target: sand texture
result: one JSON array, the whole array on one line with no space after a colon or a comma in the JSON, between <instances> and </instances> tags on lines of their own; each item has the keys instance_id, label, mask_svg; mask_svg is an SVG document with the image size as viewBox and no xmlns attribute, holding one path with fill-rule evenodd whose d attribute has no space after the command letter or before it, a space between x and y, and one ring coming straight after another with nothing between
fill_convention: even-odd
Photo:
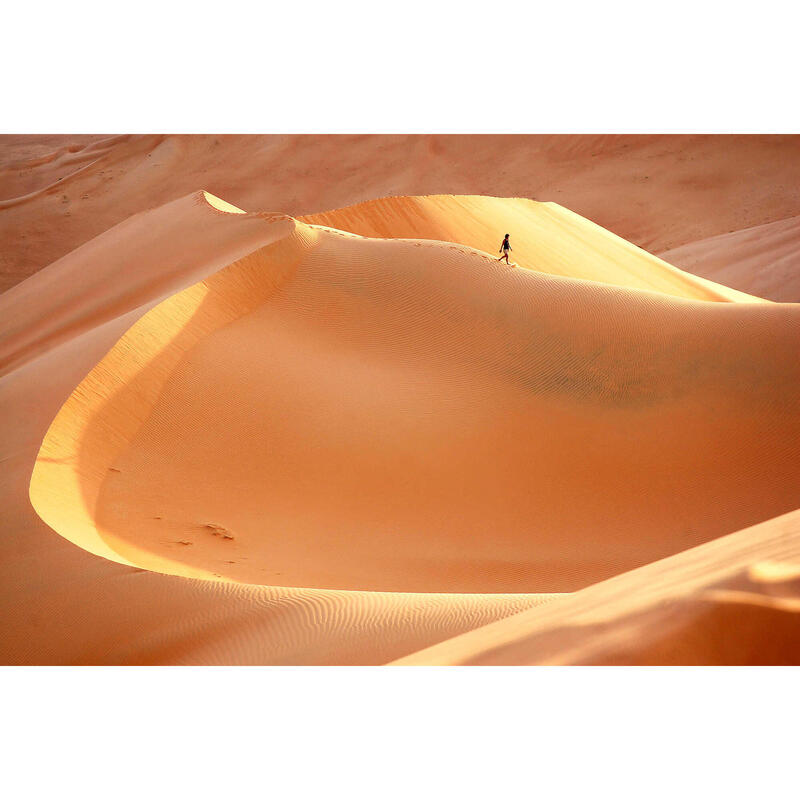
<instances>
[{"instance_id":1,"label":"sand texture","mask_svg":"<svg viewBox=\"0 0 800 800\"><path fill-rule=\"evenodd\" d=\"M280 212L295 216L330 210L385 196L455 194L519 197L556 202L654 254L709 237L800 215L800 147L797 136L636 136L602 135L568 136L468 136L446 135L402 136L221 136L127 135L84 137L0 136L0 292L8 288L134 214L158 207L202 188L244 209Z\"/></svg>"},{"instance_id":2,"label":"sand texture","mask_svg":"<svg viewBox=\"0 0 800 800\"><path fill-rule=\"evenodd\" d=\"M787 283L769 265L768 251L790 255L793 230L786 221L689 244L658 257L559 203L466 194L387 197L300 216L276 210L246 213L237 197L194 191L117 220L0 295L0 617L3 621L0 662L8 664L626 664L799 663L800 622L800 306L758 290ZM56 170L58 164L88 164L148 143L149 137L114 137L62 148L38 167ZM164 136L161 145L196 149L254 145L249 136L203 142ZM722 267L694 275L680 250L710 264L717 258L758 279L733 281ZM18 188L47 225L46 193L20 178ZM505 231L511 231L514 268L496 260ZM625 139L601 138L583 148L615 151ZM758 136L730 146L768 147ZM692 136L687 153L708 143Z\"/></svg>"},{"instance_id":3,"label":"sand texture","mask_svg":"<svg viewBox=\"0 0 800 800\"><path fill-rule=\"evenodd\" d=\"M777 302L800 302L800 215L770 223L689 243L680 247L660 254L661 258L674 265L698 275Z\"/></svg>"}]
</instances>

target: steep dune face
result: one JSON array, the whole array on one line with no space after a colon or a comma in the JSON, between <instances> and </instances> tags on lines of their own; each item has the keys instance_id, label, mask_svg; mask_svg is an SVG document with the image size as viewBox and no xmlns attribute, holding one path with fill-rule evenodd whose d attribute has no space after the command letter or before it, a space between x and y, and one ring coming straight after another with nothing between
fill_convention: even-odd
<instances>
[{"instance_id":1,"label":"steep dune face","mask_svg":"<svg viewBox=\"0 0 800 800\"><path fill-rule=\"evenodd\" d=\"M92 552L159 572L276 586L362 591L536 593L572 591L798 506L798 308L788 305L700 302L507 267L480 250L436 241L369 239L276 216L219 213L220 225L248 232L232 263L155 306L131 328L72 394L48 431L31 482L31 500L48 525ZM622 244L594 226L584 226L582 246L617 269ZM529 242L544 240L547 220L561 220L547 209ZM661 261L638 256L638 271L661 270Z\"/></svg>"},{"instance_id":2,"label":"steep dune face","mask_svg":"<svg viewBox=\"0 0 800 800\"><path fill-rule=\"evenodd\" d=\"M268 209L297 216L393 195L474 194L556 201L649 251L658 252L707 237L800 214L800 149L797 136L666 136L656 135L480 136L244 136L124 135L103 137L0 136L0 292L8 288L134 214L166 204L202 187L245 209Z\"/></svg>"},{"instance_id":3,"label":"steep dune face","mask_svg":"<svg viewBox=\"0 0 800 800\"><path fill-rule=\"evenodd\" d=\"M511 260L520 266L556 275L614 284L628 288L656 291L673 296L704 300L761 302L760 298L750 296L684 272L557 204L537 202L522 198L514 199L479 196L428 196L424 197L395 197L371 201L351 207L303 217L303 221L353 232L365 237L427 239L455 242L495 254L505 232L513 232Z\"/></svg>"},{"instance_id":4,"label":"steep dune face","mask_svg":"<svg viewBox=\"0 0 800 800\"><path fill-rule=\"evenodd\" d=\"M800 302L800 215L786 219L693 242L660 254L664 260L698 275L777 302Z\"/></svg>"}]
</instances>

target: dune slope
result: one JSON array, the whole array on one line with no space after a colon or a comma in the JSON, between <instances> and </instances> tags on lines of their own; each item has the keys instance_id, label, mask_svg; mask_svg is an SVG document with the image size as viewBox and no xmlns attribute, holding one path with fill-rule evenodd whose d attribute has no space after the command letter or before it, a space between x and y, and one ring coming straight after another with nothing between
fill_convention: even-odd
<instances>
[{"instance_id":1,"label":"dune slope","mask_svg":"<svg viewBox=\"0 0 800 800\"><path fill-rule=\"evenodd\" d=\"M460 664L499 665L510 664L606 664L665 665L731 664L756 665L800 664L800 511L793 512L557 599L538 610L522 612L396 661L403 665Z\"/></svg>"},{"instance_id":2,"label":"dune slope","mask_svg":"<svg viewBox=\"0 0 800 800\"><path fill-rule=\"evenodd\" d=\"M28 494L32 470L48 427L76 386L140 318L166 298L276 240L278 230L292 223L267 214L223 214L201 193L126 221L0 298L0 463L0 513L3 535L0 545L0 618L3 622L0 661L5 664L379 664L489 621L551 599L540 595L388 594L255 586L169 576L122 563L122 557L107 550L108 559L94 556L92 547L107 547L102 541L85 539L78 548L48 527L31 507ZM80 513L63 502L69 519Z\"/></svg>"},{"instance_id":3,"label":"dune slope","mask_svg":"<svg viewBox=\"0 0 800 800\"><path fill-rule=\"evenodd\" d=\"M555 203L543 203L521 198L512 199L481 196L426 196L422 197L394 197L366 202L355 206L303 217L306 222L349 231L367 237L429 239L460 243L496 255L504 233L513 231L511 261L519 266L556 275L614 284L628 288L656 291L673 296L712 301L761 302L760 298L744 294L680 270L586 219Z\"/></svg>"},{"instance_id":4,"label":"dune slope","mask_svg":"<svg viewBox=\"0 0 800 800\"><path fill-rule=\"evenodd\" d=\"M393 195L474 194L554 200L654 253L692 241L800 214L800 149L797 136L542 135L520 136L474 135L325 136L155 135L136 136L0 136L0 292L17 283L134 214L167 204L201 187L243 208L273 210L297 216Z\"/></svg>"},{"instance_id":5,"label":"dune slope","mask_svg":"<svg viewBox=\"0 0 800 800\"><path fill-rule=\"evenodd\" d=\"M703 302L506 267L480 250L437 241L370 239L273 215L214 212L237 246L230 267L202 276L183 252L185 288L154 307L121 338L66 401L46 436L31 481L31 499L39 514L57 531L94 554L169 574L275 586L361 591L547 594L575 590L798 506L798 306L772 304ZM595 226L583 226L584 249L614 270L620 242ZM113 264L117 233L93 244L92 257ZM658 273L663 262L642 257L640 269ZM174 206L184 214L199 201L190 197ZM191 249L194 259L204 250L201 239ZM166 220L184 219L170 208Z\"/></svg>"},{"instance_id":6,"label":"dune slope","mask_svg":"<svg viewBox=\"0 0 800 800\"><path fill-rule=\"evenodd\" d=\"M777 302L800 302L800 215L790 218L689 243L659 254L664 260L698 275Z\"/></svg>"},{"instance_id":7,"label":"dune slope","mask_svg":"<svg viewBox=\"0 0 800 800\"><path fill-rule=\"evenodd\" d=\"M411 663L797 663L797 512L708 543L713 538L797 507L797 306L694 300L664 288L663 262L642 255L630 271L643 281L662 281L660 291L627 289L615 254L640 253L576 220L569 252L575 270L586 270L581 253L601 264L591 281L502 266L463 240L475 225L434 218L445 198L434 198L414 226L434 225L449 242L430 241L421 226L408 241L375 241L270 213L250 215L211 195L197 193L124 221L0 297L0 620L0 663L15 664L374 664L405 660ZM397 218L379 236L408 235L406 214L396 205ZM469 221L468 198L449 198L448 215ZM46 161L56 173L79 149ZM525 241L536 248L547 233L543 214L538 232ZM380 204L360 216L374 224L388 206ZM419 589L405 592L365 591L369 587ZM38 194L18 206L36 208Z\"/></svg>"}]
</instances>

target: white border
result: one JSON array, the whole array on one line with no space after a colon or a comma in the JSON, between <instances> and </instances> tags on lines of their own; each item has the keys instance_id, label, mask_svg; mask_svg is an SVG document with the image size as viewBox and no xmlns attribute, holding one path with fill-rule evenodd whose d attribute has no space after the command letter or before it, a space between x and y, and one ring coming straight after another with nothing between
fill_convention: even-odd
<instances>
[{"instance_id":1,"label":"white border","mask_svg":"<svg viewBox=\"0 0 800 800\"><path fill-rule=\"evenodd\" d=\"M0 131L8 133L59 132L374 133L435 132L576 133L799 132L800 106L797 102L796 9L788 3L764 0L755 5L690 0L648 4L626 0L464 4L411 0L395 3L337 1L293 3L235 2L209 4L147 0L122 5L90 0L77 6L63 3L12 4L4 9L4 85Z\"/></svg>"},{"instance_id":2,"label":"white border","mask_svg":"<svg viewBox=\"0 0 800 800\"><path fill-rule=\"evenodd\" d=\"M320 132L798 132L796 13L787 3L622 2L511 4L393 3L143 3L13 4L5 9L1 132ZM784 797L796 783L797 670L793 669L258 669L5 669L1 673L4 785L8 797L244 797L267 794L277 797L461 798L564 797Z\"/></svg>"},{"instance_id":3,"label":"white border","mask_svg":"<svg viewBox=\"0 0 800 800\"><path fill-rule=\"evenodd\" d=\"M319 668L82 668L2 670L4 785L7 797L166 798L274 797L279 798L514 798L519 797L742 798L790 796L797 780L795 723L800 707L796 669L788 668Z\"/></svg>"}]
</instances>

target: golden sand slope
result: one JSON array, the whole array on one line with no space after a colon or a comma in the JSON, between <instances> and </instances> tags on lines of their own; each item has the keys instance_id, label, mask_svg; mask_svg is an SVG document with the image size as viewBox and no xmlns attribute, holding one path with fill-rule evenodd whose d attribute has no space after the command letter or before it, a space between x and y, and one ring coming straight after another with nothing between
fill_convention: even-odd
<instances>
[{"instance_id":1,"label":"golden sand slope","mask_svg":"<svg viewBox=\"0 0 800 800\"><path fill-rule=\"evenodd\" d=\"M762 300L682 271L556 203L481 196L441 196L394 197L371 201L347 208L302 217L307 222L353 232L365 237L427 239L461 243L497 255L504 232L511 232L511 262L523 267L557 275L614 284L628 288L655 291L674 296L701 300L758 302Z\"/></svg>"},{"instance_id":2,"label":"golden sand slope","mask_svg":"<svg viewBox=\"0 0 800 800\"><path fill-rule=\"evenodd\" d=\"M3 623L0 664L380 664L489 621L548 600L546 596L402 594L327 591L262 587L171 577L99 558L52 532L32 510L28 497L30 477L43 437L63 402L130 326L163 299L275 240L284 223L272 215L219 213L199 194L128 220L0 298L0 319L4 321L0 342L0 512L3 536L0 542L0 617Z\"/></svg>"},{"instance_id":3,"label":"golden sand slope","mask_svg":"<svg viewBox=\"0 0 800 800\"><path fill-rule=\"evenodd\" d=\"M693 242L660 254L663 259L699 275L778 302L800 302L800 215L790 218Z\"/></svg>"},{"instance_id":4,"label":"golden sand slope","mask_svg":"<svg viewBox=\"0 0 800 800\"><path fill-rule=\"evenodd\" d=\"M0 298L0 505L4 525L0 549L0 660L4 663L387 663L537 605L543 613L569 598L539 594L438 594L427 589L472 580L521 586L530 567L532 576L575 586L672 552L797 505L797 366L788 355L797 341L797 306L698 302L501 267L482 254L442 243L375 241L313 228L276 214L243 214L200 194L129 219ZM609 662L659 659L673 640L686 662L757 661L766 630L788 643L771 657L792 664L792 622L764 626L758 608L783 621L792 619L792 560L800 535L795 514L743 534L748 547L713 541L676 576L666 569L649 572L648 587L706 575L727 645L709 647L708 625L693 637L693 603L679 605L667 628L661 615L636 630L644 645L571 650L573 660ZM324 564L340 578L421 579L427 592L404 594L248 585L246 573L203 581L151 572L107 558L183 573L220 571L232 547L240 559L286 557L298 585ZM33 501L81 548L50 532L29 506L28 485L39 447L54 417L32 488ZM160 516L153 505L166 503L176 515L121 531L116 515ZM198 537L192 546L149 534L161 522ZM299 543L273 537L278 513L294 520ZM333 523L374 521L372 538L353 528L320 526L317 508ZM632 606L611 602L606 617L625 626ZM420 519L426 529L379 526L389 511L403 524ZM417 554L395 548L407 535L421 538ZM94 394L91 379L111 362L115 368ZM643 582L623 574L623 594L639 592ZM241 514L242 531L210 512ZM522 649L507 662L532 660ZM225 509L207 507L218 492ZM186 554L198 547L199 564Z\"/></svg>"},{"instance_id":5,"label":"golden sand slope","mask_svg":"<svg viewBox=\"0 0 800 800\"><path fill-rule=\"evenodd\" d=\"M629 664L652 665L721 664L800 664L800 510L764 523L554 600L544 607L514 615L396 661L402 665L427 664Z\"/></svg>"},{"instance_id":6,"label":"golden sand slope","mask_svg":"<svg viewBox=\"0 0 800 800\"><path fill-rule=\"evenodd\" d=\"M654 253L707 237L800 214L800 149L798 136L617 135L451 136L268 136L160 135L97 137L49 136L0 136L0 293L132 215L180 198L202 186L242 208L279 211L297 216L390 195L473 194L554 200Z\"/></svg>"},{"instance_id":7,"label":"golden sand slope","mask_svg":"<svg viewBox=\"0 0 800 800\"><path fill-rule=\"evenodd\" d=\"M277 216L260 215L264 237L247 256L156 306L129 331L73 393L47 434L30 484L33 506L54 529L94 553L165 573L277 586L408 592L568 592L796 507L800 498L797 334L800 308L788 305L699 302L509 268L483 252L439 241L367 239ZM574 215L548 207L531 217L542 241L560 240L565 259L584 252L601 269L671 275L679 273ZM232 224L254 224L252 217L231 214Z\"/></svg>"}]
</instances>

